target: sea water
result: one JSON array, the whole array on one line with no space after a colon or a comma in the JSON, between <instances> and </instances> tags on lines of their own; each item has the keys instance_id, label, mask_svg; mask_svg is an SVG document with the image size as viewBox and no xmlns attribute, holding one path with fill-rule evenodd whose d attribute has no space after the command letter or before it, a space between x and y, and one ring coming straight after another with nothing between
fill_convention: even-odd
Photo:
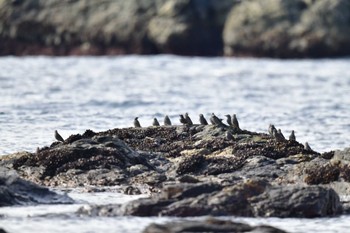
<instances>
[{"instance_id":1,"label":"sea water","mask_svg":"<svg viewBox=\"0 0 350 233\"><path fill-rule=\"evenodd\" d=\"M155 116L161 123L165 114L169 115L174 124L179 124L178 115L188 112L194 123L198 122L198 116L201 112L208 118L212 112L222 118L227 114L236 114L242 128L253 131L267 132L268 125L272 123L284 133L286 137L294 130L298 141L302 143L307 141L315 151L322 152L350 147L350 59L291 60L234 58L204 58L163 55L159 56L70 57L0 57L0 156L22 150L33 152L36 148L49 145L55 140L53 132L57 129L64 138L72 134L83 133L87 129L101 131L118 127L131 127L134 117L138 116L142 127L150 126ZM177 218L138 218L134 217L96 218L77 217L71 213L82 206L97 203L94 194L87 193L76 196L73 191L69 194L78 199L84 196L85 203L67 206L45 206L0 208L0 225L10 232L35 232L39 229L44 232L139 232L151 222L166 222ZM348 216L335 218L306 220L302 219L237 219L254 224L265 223L280 227L291 232L345 232L350 225ZM128 201L128 196L104 193L106 203L123 202ZM47 213L56 213L55 217L48 217Z\"/></svg>"}]
</instances>

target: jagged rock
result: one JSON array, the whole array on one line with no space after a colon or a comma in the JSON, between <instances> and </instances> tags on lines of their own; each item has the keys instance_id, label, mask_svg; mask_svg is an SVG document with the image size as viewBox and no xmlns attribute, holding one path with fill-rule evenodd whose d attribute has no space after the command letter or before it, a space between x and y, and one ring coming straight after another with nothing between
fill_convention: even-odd
<instances>
[{"instance_id":1,"label":"jagged rock","mask_svg":"<svg viewBox=\"0 0 350 233\"><path fill-rule=\"evenodd\" d=\"M250 226L247 224L229 221L220 220L213 218L209 218L201 221L197 220L193 220L191 221L187 220L183 221L171 222L163 224L151 224L144 229L143 233L169 233L192 232L209 232L216 233L214 232L221 233L226 232L247 233L251 232L252 233L284 233L285 231L269 226L264 225L256 226Z\"/></svg>"},{"instance_id":2,"label":"jagged rock","mask_svg":"<svg viewBox=\"0 0 350 233\"><path fill-rule=\"evenodd\" d=\"M18 177L17 174L4 168L0 168L0 206L24 205L47 204L72 204L73 200L66 195L58 194L49 190L48 188L42 187L28 181L26 181Z\"/></svg>"},{"instance_id":3,"label":"jagged rock","mask_svg":"<svg viewBox=\"0 0 350 233\"><path fill-rule=\"evenodd\" d=\"M318 1L300 0L268 0L264 1L254 0L252 1L244 1L238 6L233 8L228 17L225 26L223 35L225 47L225 55L243 55L277 57L327 57L348 55L350 50L347 46L350 42L350 3L346 0L322 0Z\"/></svg>"}]
</instances>

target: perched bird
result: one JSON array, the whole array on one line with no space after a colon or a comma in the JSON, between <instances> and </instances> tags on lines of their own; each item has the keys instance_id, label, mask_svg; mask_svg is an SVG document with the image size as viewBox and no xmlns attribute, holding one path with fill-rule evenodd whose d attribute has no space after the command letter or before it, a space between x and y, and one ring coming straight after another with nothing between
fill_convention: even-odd
<instances>
[{"instance_id":1,"label":"perched bird","mask_svg":"<svg viewBox=\"0 0 350 233\"><path fill-rule=\"evenodd\" d=\"M55 130L55 134L54 135L56 140L63 142L64 142L64 140L60 134L59 134L57 130Z\"/></svg>"},{"instance_id":2,"label":"perched bird","mask_svg":"<svg viewBox=\"0 0 350 233\"><path fill-rule=\"evenodd\" d=\"M269 131L270 136L275 136L273 135L275 130L276 131L277 131L274 125L272 124L270 124L268 128L268 133Z\"/></svg>"},{"instance_id":3,"label":"perched bird","mask_svg":"<svg viewBox=\"0 0 350 233\"><path fill-rule=\"evenodd\" d=\"M309 144L307 143L309 142L305 142L304 147L305 150L308 151L312 151L312 150Z\"/></svg>"},{"instance_id":4,"label":"perched bird","mask_svg":"<svg viewBox=\"0 0 350 233\"><path fill-rule=\"evenodd\" d=\"M226 120L229 126L232 126L232 120L230 115L228 114L224 116L228 117L227 118L227 120Z\"/></svg>"},{"instance_id":5,"label":"perched bird","mask_svg":"<svg viewBox=\"0 0 350 233\"><path fill-rule=\"evenodd\" d=\"M200 114L199 117L199 121L201 125L208 125L208 123L206 119L204 118L203 114Z\"/></svg>"},{"instance_id":6,"label":"perched bird","mask_svg":"<svg viewBox=\"0 0 350 233\"><path fill-rule=\"evenodd\" d=\"M296 141L296 139L295 134L293 129L289 137L290 142L291 141Z\"/></svg>"},{"instance_id":7,"label":"perched bird","mask_svg":"<svg viewBox=\"0 0 350 233\"><path fill-rule=\"evenodd\" d=\"M277 131L279 135L280 138L284 140L285 140L285 138L281 130L282 129L278 129L278 131Z\"/></svg>"},{"instance_id":8,"label":"perched bird","mask_svg":"<svg viewBox=\"0 0 350 233\"><path fill-rule=\"evenodd\" d=\"M226 131L226 139L229 140L233 140L234 138L232 134L230 133L232 132Z\"/></svg>"},{"instance_id":9,"label":"perched bird","mask_svg":"<svg viewBox=\"0 0 350 233\"><path fill-rule=\"evenodd\" d=\"M234 129L240 130L238 121L236 115L237 114L233 114L232 121L232 125Z\"/></svg>"},{"instance_id":10,"label":"perched bird","mask_svg":"<svg viewBox=\"0 0 350 233\"><path fill-rule=\"evenodd\" d=\"M183 125L187 124L187 122L183 115L182 114L178 115L180 116L180 123L185 124Z\"/></svg>"},{"instance_id":11,"label":"perched bird","mask_svg":"<svg viewBox=\"0 0 350 233\"><path fill-rule=\"evenodd\" d=\"M172 125L171 122L170 118L169 118L167 114L164 119L164 125L168 126Z\"/></svg>"},{"instance_id":12,"label":"perched bird","mask_svg":"<svg viewBox=\"0 0 350 233\"><path fill-rule=\"evenodd\" d=\"M157 118L154 118L153 121L152 125L155 126L160 126L159 122L158 122Z\"/></svg>"},{"instance_id":13,"label":"perched bird","mask_svg":"<svg viewBox=\"0 0 350 233\"><path fill-rule=\"evenodd\" d=\"M276 139L278 141L284 141L285 139L283 135L279 133L279 132L276 128L272 128L272 137Z\"/></svg>"},{"instance_id":14,"label":"perched bird","mask_svg":"<svg viewBox=\"0 0 350 233\"><path fill-rule=\"evenodd\" d=\"M141 128L141 126L138 120L138 117L135 117L134 121L133 124L134 122L134 127L137 128Z\"/></svg>"},{"instance_id":15,"label":"perched bird","mask_svg":"<svg viewBox=\"0 0 350 233\"><path fill-rule=\"evenodd\" d=\"M185 119L187 123L187 125L191 125L189 126L193 125L193 123L191 119L188 114L189 113L185 113Z\"/></svg>"},{"instance_id":16,"label":"perched bird","mask_svg":"<svg viewBox=\"0 0 350 233\"><path fill-rule=\"evenodd\" d=\"M223 124L219 118L213 113L212 114L212 115L210 119L210 120L213 125L222 125Z\"/></svg>"}]
</instances>

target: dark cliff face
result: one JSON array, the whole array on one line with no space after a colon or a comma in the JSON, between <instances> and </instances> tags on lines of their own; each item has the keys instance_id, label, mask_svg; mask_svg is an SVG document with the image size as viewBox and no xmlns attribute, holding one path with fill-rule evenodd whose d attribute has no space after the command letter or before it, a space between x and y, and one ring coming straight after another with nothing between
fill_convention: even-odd
<instances>
[{"instance_id":1,"label":"dark cliff face","mask_svg":"<svg viewBox=\"0 0 350 233\"><path fill-rule=\"evenodd\" d=\"M98 2L92 0L80 1L58 1L33 0L23 1L3 1L0 5L0 55L14 54L18 55L33 54L66 55L78 55L91 54L95 55L114 54L146 54L169 53L184 55L220 55L223 47L221 33L226 15L234 3L233 0L216 1L212 0L199 1L195 0L168 1L164 0L147 0L143 1L133 0L102 1Z\"/></svg>"},{"instance_id":2,"label":"dark cliff face","mask_svg":"<svg viewBox=\"0 0 350 233\"><path fill-rule=\"evenodd\" d=\"M346 0L322 0L318 1L306 0L269 0L265 1L255 0L249 1L227 0L127 0L103 1L83 0L79 1L41 0L0 1L0 55L34 55L38 54L57 55L102 55L125 54L160 54L165 53L181 55L216 56L222 55L229 56L258 56L287 58L310 57L331 57L349 55L350 31L350 3Z\"/></svg>"}]
</instances>

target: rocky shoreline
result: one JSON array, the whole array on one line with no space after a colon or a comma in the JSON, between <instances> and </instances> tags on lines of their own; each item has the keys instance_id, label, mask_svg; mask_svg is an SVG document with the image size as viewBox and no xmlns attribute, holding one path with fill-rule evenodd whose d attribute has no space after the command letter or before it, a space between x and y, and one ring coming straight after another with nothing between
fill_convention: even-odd
<instances>
[{"instance_id":1,"label":"rocky shoreline","mask_svg":"<svg viewBox=\"0 0 350 233\"><path fill-rule=\"evenodd\" d=\"M249 1L229 0L127 0L104 1L84 0L79 1L41 0L13 0L11 1L0 1L0 55L107 55L130 54L171 54L195 56L243 56L293 58L313 57L314 58L348 56L350 52L349 44L350 40L350 3L346 0L268 0L264 1L256 0Z\"/></svg>"}]
</instances>

